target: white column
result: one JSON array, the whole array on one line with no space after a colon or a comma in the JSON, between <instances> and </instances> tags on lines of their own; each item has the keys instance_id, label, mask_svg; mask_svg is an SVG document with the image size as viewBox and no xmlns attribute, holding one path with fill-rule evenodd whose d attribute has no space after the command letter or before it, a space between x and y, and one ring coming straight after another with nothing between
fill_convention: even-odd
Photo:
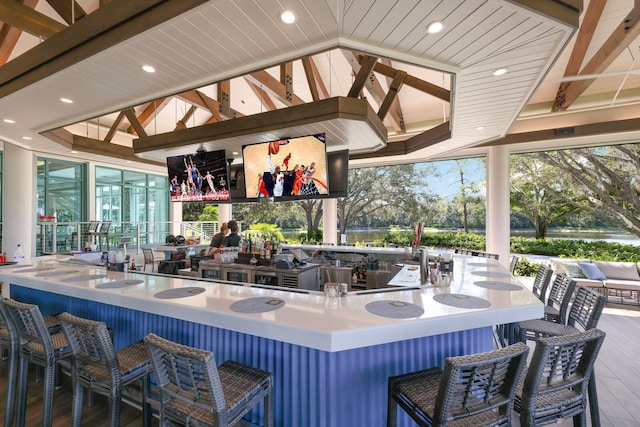
<instances>
[{"instance_id":1,"label":"white column","mask_svg":"<svg viewBox=\"0 0 640 427\"><path fill-rule=\"evenodd\" d=\"M219 204L218 207L218 220L219 224L223 223L224 222L228 222L233 219L232 216L232 205L233 204L230 203L226 204Z\"/></svg>"},{"instance_id":2,"label":"white column","mask_svg":"<svg viewBox=\"0 0 640 427\"><path fill-rule=\"evenodd\" d=\"M177 235L181 234L182 214L182 203L176 202L170 202L170 216L169 214L170 225L169 230L170 228L169 234Z\"/></svg>"},{"instance_id":3,"label":"white column","mask_svg":"<svg viewBox=\"0 0 640 427\"><path fill-rule=\"evenodd\" d=\"M329 243L333 244L337 244L337 199L333 198L323 199L323 243L327 244Z\"/></svg>"},{"instance_id":4,"label":"white column","mask_svg":"<svg viewBox=\"0 0 640 427\"><path fill-rule=\"evenodd\" d=\"M486 189L487 193L486 198L487 207L486 212L486 240L487 252L498 254L500 263L507 267L509 266L510 243L510 188L509 165L509 152L505 145L501 146L489 147L487 155L487 180Z\"/></svg>"},{"instance_id":5,"label":"white column","mask_svg":"<svg viewBox=\"0 0 640 427\"><path fill-rule=\"evenodd\" d=\"M2 250L6 252L7 260L12 260L17 244L21 244L26 258L34 257L36 252L36 235L40 230L34 232L36 224L37 212L36 213L37 185L36 174L37 170L36 157L33 152L5 142L4 146L3 191L3 210L4 214L3 227Z\"/></svg>"}]
</instances>

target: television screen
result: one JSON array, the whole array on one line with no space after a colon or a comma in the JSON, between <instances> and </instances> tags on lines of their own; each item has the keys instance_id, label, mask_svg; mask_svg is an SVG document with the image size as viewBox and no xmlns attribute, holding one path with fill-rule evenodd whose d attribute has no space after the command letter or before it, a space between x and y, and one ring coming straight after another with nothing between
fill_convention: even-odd
<instances>
[{"instance_id":1,"label":"television screen","mask_svg":"<svg viewBox=\"0 0 640 427\"><path fill-rule=\"evenodd\" d=\"M190 201L226 201L230 199L226 156L224 150L217 150L167 158L167 165L171 197L171 201L179 202Z\"/></svg>"},{"instance_id":2,"label":"television screen","mask_svg":"<svg viewBox=\"0 0 640 427\"><path fill-rule=\"evenodd\" d=\"M292 199L311 198L329 194L325 133L254 144L243 146L244 179L247 200L263 197L287 198Z\"/></svg>"}]
</instances>

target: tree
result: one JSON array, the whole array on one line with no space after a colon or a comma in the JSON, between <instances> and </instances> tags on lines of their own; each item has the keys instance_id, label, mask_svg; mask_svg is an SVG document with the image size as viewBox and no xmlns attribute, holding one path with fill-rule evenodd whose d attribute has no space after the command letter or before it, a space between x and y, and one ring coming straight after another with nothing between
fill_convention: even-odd
<instances>
[{"instance_id":1,"label":"tree","mask_svg":"<svg viewBox=\"0 0 640 427\"><path fill-rule=\"evenodd\" d=\"M295 202L304 212L305 214L307 225L307 232L310 233L319 230L320 222L322 218L323 213L322 204L322 200L308 199L310 200L302 200Z\"/></svg>"},{"instance_id":2,"label":"tree","mask_svg":"<svg viewBox=\"0 0 640 427\"><path fill-rule=\"evenodd\" d=\"M408 212L413 220L420 218L421 212L425 206L421 201L431 200L430 193L424 179L426 172L417 170L412 163L406 165L353 169L349 169L349 193L347 198L339 198L337 202L338 218L341 234L345 234L348 227L360 220L375 216L381 216L387 210L395 207Z\"/></svg>"},{"instance_id":3,"label":"tree","mask_svg":"<svg viewBox=\"0 0 640 427\"><path fill-rule=\"evenodd\" d=\"M548 165L555 168L557 177L570 177L570 180L564 180L565 184L563 191L556 195L566 203L572 205L577 209L584 209L607 222L640 237L640 182L638 178L640 170L640 144L626 144L613 146L577 149L537 153L537 157Z\"/></svg>"},{"instance_id":4,"label":"tree","mask_svg":"<svg viewBox=\"0 0 640 427\"><path fill-rule=\"evenodd\" d=\"M567 191L566 185L562 185L561 178L558 173L557 167L551 166L547 163L540 160L538 153L530 154L513 155L510 160L511 172L511 192L510 196L512 212L525 216L533 224L536 239L545 237L549 225L558 220L579 209L575 204L569 202L561 195Z\"/></svg>"}]
</instances>

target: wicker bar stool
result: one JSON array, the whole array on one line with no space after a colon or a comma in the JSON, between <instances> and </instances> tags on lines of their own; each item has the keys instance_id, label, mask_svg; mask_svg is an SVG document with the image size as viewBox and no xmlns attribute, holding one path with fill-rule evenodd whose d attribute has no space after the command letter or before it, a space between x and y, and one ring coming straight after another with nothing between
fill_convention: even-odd
<instances>
[{"instance_id":1,"label":"wicker bar stool","mask_svg":"<svg viewBox=\"0 0 640 427\"><path fill-rule=\"evenodd\" d=\"M590 382L594 379L593 370L594 364L606 334L596 328L575 334L538 339L528 370L518 385L514 408L520 415L520 422L522 427L551 424L568 417L573 417L573 425L586 427L586 407L587 393L591 401ZM591 410L595 410L592 404Z\"/></svg>"},{"instance_id":2,"label":"wicker bar stool","mask_svg":"<svg viewBox=\"0 0 640 427\"><path fill-rule=\"evenodd\" d=\"M475 426L511 426L512 415L516 388L527 361L528 347L521 342L504 348L481 354L446 358L444 372L439 367L388 378L388 398L387 427L397 426L397 408L398 404L419 426L445 426L449 424Z\"/></svg>"},{"instance_id":3,"label":"wicker bar stool","mask_svg":"<svg viewBox=\"0 0 640 427\"><path fill-rule=\"evenodd\" d=\"M23 427L25 422L28 371L30 362L44 369L44 382L42 426L52 426L53 395L55 374L60 363L68 367L71 354L71 348L62 332L50 333L45 320L37 305L26 304L9 299L1 299L0 303L5 307L8 322L12 322L19 337L19 356L18 385L16 413L16 426Z\"/></svg>"},{"instance_id":4,"label":"wicker bar stool","mask_svg":"<svg viewBox=\"0 0 640 427\"><path fill-rule=\"evenodd\" d=\"M73 398L72 411L73 427L81 426L84 395L85 387L88 391L101 394L108 398L110 414L110 425L116 427L120 425L120 404L122 400L135 404L141 404L143 411L144 426L151 426L151 411L146 401L149 387L149 376L151 369L150 359L144 343L140 341L115 351L108 328L105 323L76 317L68 313L63 313L58 316L64 332L71 347L73 357L72 364ZM138 381L142 381L141 402L133 396L129 396L124 392L126 388Z\"/></svg>"},{"instance_id":5,"label":"wicker bar stool","mask_svg":"<svg viewBox=\"0 0 640 427\"><path fill-rule=\"evenodd\" d=\"M567 324L561 324L541 319L528 320L519 322L520 339L523 343L530 339L534 341L542 337L546 337L562 335L569 335L595 328L597 326L606 302L606 297L598 292L586 287L579 286L574 300L571 306L567 321Z\"/></svg>"},{"instance_id":6,"label":"wicker bar stool","mask_svg":"<svg viewBox=\"0 0 640 427\"><path fill-rule=\"evenodd\" d=\"M160 425L165 426L174 423L187 426L233 426L260 401L264 401L264 426L269 427L273 426L273 417L271 392L273 385L273 377L271 373L231 361L228 361L217 367L212 352L181 345L164 339L153 334L148 334L144 340L150 355L161 397Z\"/></svg>"},{"instance_id":7,"label":"wicker bar stool","mask_svg":"<svg viewBox=\"0 0 640 427\"><path fill-rule=\"evenodd\" d=\"M540 265L535 277L532 288L532 292L538 299L544 303L546 302L545 300L548 286L551 280L553 274L553 270L547 265Z\"/></svg>"},{"instance_id":8,"label":"wicker bar stool","mask_svg":"<svg viewBox=\"0 0 640 427\"><path fill-rule=\"evenodd\" d=\"M558 323L566 323L567 310L571 299L575 290L576 282L565 275L558 274L552 283L544 310L544 320L546 320Z\"/></svg>"},{"instance_id":9,"label":"wicker bar stool","mask_svg":"<svg viewBox=\"0 0 640 427\"><path fill-rule=\"evenodd\" d=\"M18 367L18 359L19 337L15 328L4 305L0 302L0 347L8 350L8 357L9 363L7 383L4 427L11 427L13 424L15 413L16 390Z\"/></svg>"}]
</instances>

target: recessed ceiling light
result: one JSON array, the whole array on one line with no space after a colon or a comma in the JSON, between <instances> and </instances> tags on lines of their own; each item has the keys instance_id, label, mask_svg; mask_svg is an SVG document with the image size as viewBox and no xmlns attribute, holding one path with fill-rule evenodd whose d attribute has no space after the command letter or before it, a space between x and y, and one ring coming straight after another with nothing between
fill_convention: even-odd
<instances>
[{"instance_id":1,"label":"recessed ceiling light","mask_svg":"<svg viewBox=\"0 0 640 427\"><path fill-rule=\"evenodd\" d=\"M237 155L240 153L236 151L234 151L233 150L232 155Z\"/></svg>"},{"instance_id":2,"label":"recessed ceiling light","mask_svg":"<svg viewBox=\"0 0 640 427\"><path fill-rule=\"evenodd\" d=\"M479 126L475 128L477 129L475 130L481 131L479 130L483 130L486 128L483 126Z\"/></svg>"},{"instance_id":3,"label":"recessed ceiling light","mask_svg":"<svg viewBox=\"0 0 640 427\"><path fill-rule=\"evenodd\" d=\"M280 18L283 22L287 24L291 24L295 22L296 20L296 16L292 11L286 10L281 13Z\"/></svg>"},{"instance_id":4,"label":"recessed ceiling light","mask_svg":"<svg viewBox=\"0 0 640 427\"><path fill-rule=\"evenodd\" d=\"M28 136L22 136L21 138L24 140L32 140L32 138Z\"/></svg>"},{"instance_id":5,"label":"recessed ceiling light","mask_svg":"<svg viewBox=\"0 0 640 427\"><path fill-rule=\"evenodd\" d=\"M150 73L154 73L156 71L154 67L150 65L143 65L142 68L145 72Z\"/></svg>"},{"instance_id":6,"label":"recessed ceiling light","mask_svg":"<svg viewBox=\"0 0 640 427\"><path fill-rule=\"evenodd\" d=\"M61 97L60 100L61 102L70 104L73 103L73 100L69 99L70 98Z\"/></svg>"},{"instance_id":7,"label":"recessed ceiling light","mask_svg":"<svg viewBox=\"0 0 640 427\"><path fill-rule=\"evenodd\" d=\"M429 24L427 28L427 32L430 34L434 34L438 33L442 31L444 27L444 23L441 21L434 21Z\"/></svg>"},{"instance_id":8,"label":"recessed ceiling light","mask_svg":"<svg viewBox=\"0 0 640 427\"><path fill-rule=\"evenodd\" d=\"M79 152L75 150L71 150L72 155L73 154L77 154Z\"/></svg>"},{"instance_id":9,"label":"recessed ceiling light","mask_svg":"<svg viewBox=\"0 0 640 427\"><path fill-rule=\"evenodd\" d=\"M507 71L507 69L505 68L502 68L495 70L493 73L494 76L499 76L504 75Z\"/></svg>"},{"instance_id":10,"label":"recessed ceiling light","mask_svg":"<svg viewBox=\"0 0 640 427\"><path fill-rule=\"evenodd\" d=\"M15 120L9 119L3 119L3 122L10 124L14 124L16 123Z\"/></svg>"}]
</instances>

